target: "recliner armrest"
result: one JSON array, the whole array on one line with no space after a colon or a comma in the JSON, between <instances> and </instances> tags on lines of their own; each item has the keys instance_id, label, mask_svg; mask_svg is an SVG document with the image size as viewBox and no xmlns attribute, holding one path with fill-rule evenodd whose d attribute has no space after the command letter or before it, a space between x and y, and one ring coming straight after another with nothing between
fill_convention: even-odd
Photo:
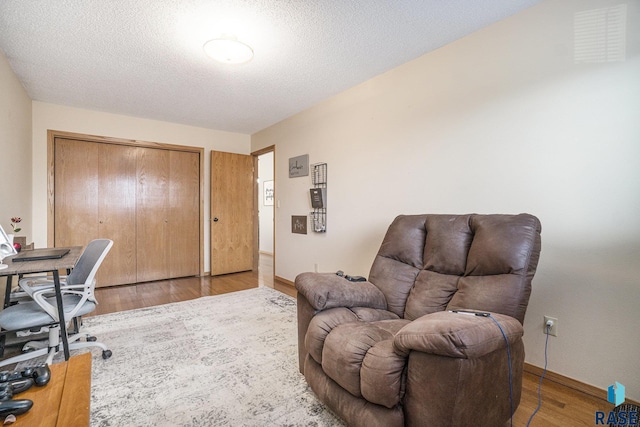
<instances>
[{"instance_id":1,"label":"recliner armrest","mask_svg":"<svg viewBox=\"0 0 640 427\"><path fill-rule=\"evenodd\" d=\"M387 309L386 300L383 293L376 286L369 282L351 282L333 273L300 273L295 280L295 287L307 300L312 307L316 310L322 310L337 307L366 307L378 309Z\"/></svg>"},{"instance_id":2,"label":"recliner armrest","mask_svg":"<svg viewBox=\"0 0 640 427\"><path fill-rule=\"evenodd\" d=\"M422 316L401 329L394 338L394 348L401 354L407 355L411 350L457 358L477 358L506 346L503 335L499 327L491 318L487 317L468 315L443 311ZM492 317L501 325L510 345L518 341L523 335L523 328L519 321L509 316L491 313Z\"/></svg>"}]
</instances>

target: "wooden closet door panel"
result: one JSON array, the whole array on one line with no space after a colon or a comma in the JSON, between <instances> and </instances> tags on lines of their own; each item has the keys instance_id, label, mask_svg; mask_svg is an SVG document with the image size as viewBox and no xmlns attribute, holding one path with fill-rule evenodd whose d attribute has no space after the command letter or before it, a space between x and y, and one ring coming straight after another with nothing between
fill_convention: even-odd
<instances>
[{"instance_id":1,"label":"wooden closet door panel","mask_svg":"<svg viewBox=\"0 0 640 427\"><path fill-rule=\"evenodd\" d=\"M200 242L199 232L200 228L199 220L200 216L200 159L199 154L190 152L170 151L170 186L169 190L170 202L169 225L169 252L170 277L198 276L200 268L199 263L200 254L199 250Z\"/></svg>"},{"instance_id":2,"label":"wooden closet door panel","mask_svg":"<svg viewBox=\"0 0 640 427\"><path fill-rule=\"evenodd\" d=\"M55 196L54 213L54 246L60 247L80 245L86 246L89 241L98 237L98 188L99 176L98 172L99 144L74 140L56 139L54 143L55 168L54 179Z\"/></svg>"},{"instance_id":3,"label":"wooden closet door panel","mask_svg":"<svg viewBox=\"0 0 640 427\"><path fill-rule=\"evenodd\" d=\"M135 147L111 144L100 144L99 173L99 207L98 211L99 233L100 238L108 238L114 241L114 245L101 266L97 276L97 287L136 283L137 278L136 273L136 161L137 150Z\"/></svg>"},{"instance_id":4,"label":"wooden closet door panel","mask_svg":"<svg viewBox=\"0 0 640 427\"><path fill-rule=\"evenodd\" d=\"M137 281L141 282L164 279L168 278L169 252L168 218L169 212L169 172L170 168L169 151L160 149L139 148L137 159L137 195L136 214L137 236L136 248L137 258Z\"/></svg>"}]
</instances>

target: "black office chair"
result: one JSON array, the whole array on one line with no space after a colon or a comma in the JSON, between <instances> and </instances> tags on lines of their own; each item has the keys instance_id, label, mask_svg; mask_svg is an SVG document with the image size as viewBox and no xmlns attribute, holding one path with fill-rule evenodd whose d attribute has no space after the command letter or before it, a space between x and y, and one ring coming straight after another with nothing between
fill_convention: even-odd
<instances>
[{"instance_id":1,"label":"black office chair","mask_svg":"<svg viewBox=\"0 0 640 427\"><path fill-rule=\"evenodd\" d=\"M0 314L0 327L6 331L21 331L45 326L49 327L49 338L45 341L29 341L24 348L32 351L0 361L0 367L48 354L46 363L51 364L56 353L61 350L60 322L55 294L55 288L52 280L46 276L25 277L19 281L20 290L24 293L19 302L4 309ZM69 322L95 310L97 303L94 293L96 283L95 276L102 262L113 245L113 241L106 239L97 239L89 243L74 268L69 275L61 279L61 290L64 309L64 322ZM76 333L68 338L69 350L96 346L102 349L102 358L107 359L113 354L106 346L85 334ZM24 294L28 295L33 300L25 301ZM84 337L88 340L83 342L77 341Z\"/></svg>"}]
</instances>

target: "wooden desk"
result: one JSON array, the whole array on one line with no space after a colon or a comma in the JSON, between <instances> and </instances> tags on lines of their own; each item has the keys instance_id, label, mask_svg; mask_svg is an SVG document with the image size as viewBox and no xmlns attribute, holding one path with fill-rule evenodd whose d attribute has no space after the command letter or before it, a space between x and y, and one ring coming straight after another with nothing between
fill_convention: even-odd
<instances>
[{"instance_id":1,"label":"wooden desk","mask_svg":"<svg viewBox=\"0 0 640 427\"><path fill-rule=\"evenodd\" d=\"M64 427L80 427L89 426L90 416L91 376L91 352L72 357L68 361L50 365L51 379L45 387L32 386L29 390L14 397L14 399L29 399L33 401L33 407L25 414L17 416L15 426Z\"/></svg>"},{"instance_id":2,"label":"wooden desk","mask_svg":"<svg viewBox=\"0 0 640 427\"><path fill-rule=\"evenodd\" d=\"M5 258L2 262L8 265L8 268L0 270L0 276L7 276L7 280L5 294L5 307L10 298L10 294L12 285L12 276L19 275L37 273L52 273L54 280L60 327L63 346L65 356L65 360L69 360L69 355L68 340L60 287L59 270L72 270L83 252L83 246L75 246L69 248L70 252L58 259L54 259L33 261L13 262L13 256Z\"/></svg>"}]
</instances>

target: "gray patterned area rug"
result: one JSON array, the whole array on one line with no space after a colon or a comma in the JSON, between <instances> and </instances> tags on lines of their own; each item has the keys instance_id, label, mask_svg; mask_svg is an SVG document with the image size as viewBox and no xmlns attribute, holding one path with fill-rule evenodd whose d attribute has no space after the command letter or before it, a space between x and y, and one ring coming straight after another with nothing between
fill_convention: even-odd
<instances>
[{"instance_id":1,"label":"gray patterned area rug","mask_svg":"<svg viewBox=\"0 0 640 427\"><path fill-rule=\"evenodd\" d=\"M344 424L318 401L306 384L297 367L297 345L296 306L293 298L266 287L159 306L85 318L83 331L96 336L114 352L109 360L103 360L98 349L93 350L91 402L91 426L333 426Z\"/></svg>"}]
</instances>

